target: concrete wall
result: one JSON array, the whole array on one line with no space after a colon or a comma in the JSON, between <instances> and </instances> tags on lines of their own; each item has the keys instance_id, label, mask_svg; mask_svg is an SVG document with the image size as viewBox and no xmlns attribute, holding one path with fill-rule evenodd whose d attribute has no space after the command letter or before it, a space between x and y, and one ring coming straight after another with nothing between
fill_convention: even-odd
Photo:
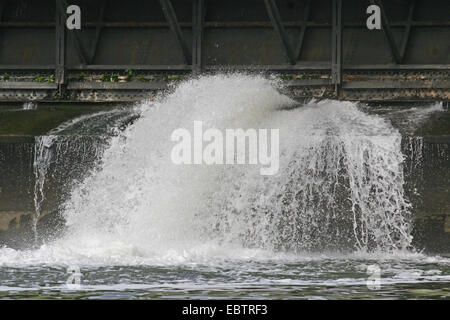
<instances>
[{"instance_id":1,"label":"concrete wall","mask_svg":"<svg viewBox=\"0 0 450 320\"><path fill-rule=\"evenodd\" d=\"M413 206L413 215L415 220L414 243L417 248L432 252L450 252L450 205L449 201L450 179L449 165L450 161L450 112L440 112L438 117L424 125L413 136L405 135L402 146L406 159L404 167L406 180L405 190ZM36 175L34 171L35 157L35 136L0 136L0 245L5 244L18 247L31 243L33 235L31 231L32 219L35 212L34 204ZM60 205L68 195L73 181L82 179L86 173L99 159L99 149L102 145L101 137L89 136L67 136L51 147L53 155L45 177L44 192L46 198L41 209L41 218L38 225L39 233L43 238L57 236L62 227L63 222L59 213ZM23 114L37 111L15 111ZM39 117L45 118L46 114L42 111ZM79 106L86 113L86 106ZM48 107L50 113L52 107Z\"/></svg>"}]
</instances>

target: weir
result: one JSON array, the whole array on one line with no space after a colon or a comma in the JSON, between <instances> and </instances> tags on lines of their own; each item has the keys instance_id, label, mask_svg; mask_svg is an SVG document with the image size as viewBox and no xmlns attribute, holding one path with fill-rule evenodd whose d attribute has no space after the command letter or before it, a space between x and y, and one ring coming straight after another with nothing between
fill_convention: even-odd
<instances>
[{"instance_id":1,"label":"weir","mask_svg":"<svg viewBox=\"0 0 450 320\"><path fill-rule=\"evenodd\" d=\"M171 94L155 102L143 102L133 108L122 108L85 114L64 122L44 135L25 137L3 136L0 143L0 212L2 220L0 242L18 248L56 241L67 233L73 245L88 238L107 246L110 241L118 241L144 251L197 246L203 241L282 251L388 250L414 248L431 252L449 252L450 236L448 228L448 164L450 157L448 143L449 114L442 103L416 106L378 106L328 100L308 102L301 104L280 93L276 83L259 76L237 75L214 75L183 83ZM190 127L199 118L204 119L206 128L246 127L280 128L280 169L274 176L260 176L258 167L242 165L218 166L175 165L170 162L171 146L170 142L171 130ZM22 110L22 114L45 110L38 106L38 110Z\"/></svg>"},{"instance_id":2,"label":"weir","mask_svg":"<svg viewBox=\"0 0 450 320\"><path fill-rule=\"evenodd\" d=\"M22 299L208 299L206 308L203 302L184 302L185 308L162 308L169 318L179 318L181 314L217 316L275 315L280 309L263 299L444 299L449 297L450 266L450 49L450 0L0 0L0 299ZM242 301L223 305L224 298Z\"/></svg>"},{"instance_id":3,"label":"weir","mask_svg":"<svg viewBox=\"0 0 450 320\"><path fill-rule=\"evenodd\" d=\"M63 239L73 246L93 236L93 243L117 241L146 255L152 247L163 250L207 242L286 251L423 249L427 252L450 252L449 166L450 120L448 105L450 99L449 0L400 0L390 1L328 0L252 0L238 1L198 0L122 1L4 0L0 2L0 222L0 246L27 248ZM206 119L209 126L244 128L264 124L268 128L279 128L282 160L279 175L269 183L246 168L178 170L164 164L158 155L169 154L169 129L193 126L196 114ZM81 10L81 29L66 29L67 5L78 5ZM381 30L366 28L367 6L378 5L381 9Z\"/></svg>"}]
</instances>

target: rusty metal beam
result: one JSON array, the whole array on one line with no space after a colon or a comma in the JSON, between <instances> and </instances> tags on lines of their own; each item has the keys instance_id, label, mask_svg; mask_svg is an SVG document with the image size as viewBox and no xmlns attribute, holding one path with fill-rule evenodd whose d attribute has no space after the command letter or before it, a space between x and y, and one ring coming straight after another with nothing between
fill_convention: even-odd
<instances>
[{"instance_id":1,"label":"rusty metal beam","mask_svg":"<svg viewBox=\"0 0 450 320\"><path fill-rule=\"evenodd\" d=\"M165 17L168 23L170 28L176 39L178 45L182 51L184 59L187 64L190 64L192 60L188 47L185 41L179 24L174 10L172 4L170 0L158 0L161 6Z\"/></svg>"},{"instance_id":2,"label":"rusty metal beam","mask_svg":"<svg viewBox=\"0 0 450 320\"><path fill-rule=\"evenodd\" d=\"M290 64L294 65L296 62L296 58L294 53L289 43L286 31L281 20L278 8L274 0L264 0L267 12L274 28L281 45L288 59Z\"/></svg>"}]
</instances>

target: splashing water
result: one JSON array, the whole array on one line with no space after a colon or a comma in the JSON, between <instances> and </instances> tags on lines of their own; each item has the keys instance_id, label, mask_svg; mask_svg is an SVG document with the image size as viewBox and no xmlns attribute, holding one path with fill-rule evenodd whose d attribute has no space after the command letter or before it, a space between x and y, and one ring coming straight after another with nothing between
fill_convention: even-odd
<instances>
[{"instance_id":1,"label":"splashing water","mask_svg":"<svg viewBox=\"0 0 450 320\"><path fill-rule=\"evenodd\" d=\"M35 136L35 145L33 166L33 170L35 178L34 193L34 203L35 213L33 216L33 222L32 226L34 237L35 244L37 244L38 239L37 226L38 221L41 215L41 207L45 199L44 189L45 179L51 163L53 159L54 155L51 148L53 144L57 137L52 135L50 136Z\"/></svg>"},{"instance_id":2,"label":"splashing water","mask_svg":"<svg viewBox=\"0 0 450 320\"><path fill-rule=\"evenodd\" d=\"M134 115L129 112L119 109L116 110L104 111L81 116L63 123L49 132L46 136L35 136L33 167L35 181L34 190L34 207L35 211L32 221L32 229L34 236L34 246L38 245L38 236L37 225L40 218L43 204L46 199L44 188L50 169L51 164L58 163L57 169L64 169L63 161L68 159L60 159L70 152L78 152L77 159L80 164L83 162L85 155L94 154L94 158L100 157L107 143L108 142L99 135L99 139L87 139L92 132L98 134L98 130L103 130L102 134L116 134L117 128L120 124ZM74 136L73 134L78 128L80 126L85 136ZM103 120L100 124L96 121L99 117ZM111 121L114 125L106 126L104 125ZM90 145L86 149L86 141ZM69 138L65 137L69 134ZM93 148L95 150L88 150Z\"/></svg>"},{"instance_id":3,"label":"splashing water","mask_svg":"<svg viewBox=\"0 0 450 320\"><path fill-rule=\"evenodd\" d=\"M407 109L393 110L387 110L387 118L391 120L399 129L404 136L410 136L415 135L418 129L424 124L429 121L431 117L437 113L445 112L444 106L442 102L438 102L428 106L417 108L419 107L412 107ZM378 109L381 111L382 109Z\"/></svg>"},{"instance_id":4,"label":"splashing water","mask_svg":"<svg viewBox=\"0 0 450 320\"><path fill-rule=\"evenodd\" d=\"M330 101L311 102L301 108L292 108L297 103L279 92L277 83L261 77L242 75L215 75L187 81L179 85L172 93L153 102L142 102L142 116L135 124L113 140L103 156L102 166L74 188L63 213L67 223L66 235L51 245L51 252L64 252L64 257L88 257L125 262L136 257L178 259L215 256L248 256L250 250L273 252L332 251L379 251L388 252L409 248L411 241L410 208L403 191L403 156L400 149L401 135L386 120L360 111L354 103ZM173 144L170 140L171 133L178 128L190 128L195 120L202 120L205 127L222 129L231 128L278 128L280 132L280 170L275 176L260 176L258 166L244 165L176 165L171 162L170 155Z\"/></svg>"},{"instance_id":5,"label":"splashing water","mask_svg":"<svg viewBox=\"0 0 450 320\"><path fill-rule=\"evenodd\" d=\"M283 88L275 82L259 77L238 74L209 76L183 82L169 94L139 105L141 118L107 143L100 141L99 156L102 160L86 176L86 170L97 156L97 135L104 122L81 117L60 127L64 131L48 133L59 137L54 141L41 141L42 147L51 144L51 166L42 172L58 190L69 185L67 181L83 179L71 184L70 197L64 204L62 211L66 224L62 236L32 250L0 249L0 293L7 298L60 298L63 290L64 297L83 298L213 298L281 299L292 298L322 299L387 298L444 298L449 296L448 290L450 259L423 255L412 250L401 250L411 247L410 207L404 195L403 158L400 148L401 134L383 117L368 114L360 104L331 101L312 101L302 106L281 93ZM280 169L275 176L260 176L259 165L176 165L171 162L171 133L178 128L192 128L193 121L203 121L204 128L280 129ZM82 274L80 290L67 290L67 266L79 268ZM380 266L382 291L367 288L368 266ZM38 146L37 162L46 164L47 151ZM423 143L417 145L406 148L406 152L421 151ZM80 134L95 134L88 142ZM60 182L59 177L70 171L81 171L65 176ZM412 158L420 167L421 157ZM54 192L48 192L49 201Z\"/></svg>"}]
</instances>

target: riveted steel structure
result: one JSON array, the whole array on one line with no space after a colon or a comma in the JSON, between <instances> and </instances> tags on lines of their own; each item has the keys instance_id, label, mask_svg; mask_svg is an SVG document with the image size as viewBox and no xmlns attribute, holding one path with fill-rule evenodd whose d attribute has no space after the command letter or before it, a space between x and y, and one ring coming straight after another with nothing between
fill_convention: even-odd
<instances>
[{"instance_id":1,"label":"riveted steel structure","mask_svg":"<svg viewBox=\"0 0 450 320\"><path fill-rule=\"evenodd\" d=\"M450 100L450 22L448 16L450 5L448 0L295 0L98 0L0 0L0 101L51 100L71 100L94 101L136 100L155 90L165 88L167 81L192 73L238 70L271 72L281 74L295 95L328 97L357 100ZM69 30L64 26L67 18L66 8L74 4L81 8L81 30ZM368 5L380 6L382 30L369 30L366 25ZM116 74L112 80L104 75Z\"/></svg>"}]
</instances>

